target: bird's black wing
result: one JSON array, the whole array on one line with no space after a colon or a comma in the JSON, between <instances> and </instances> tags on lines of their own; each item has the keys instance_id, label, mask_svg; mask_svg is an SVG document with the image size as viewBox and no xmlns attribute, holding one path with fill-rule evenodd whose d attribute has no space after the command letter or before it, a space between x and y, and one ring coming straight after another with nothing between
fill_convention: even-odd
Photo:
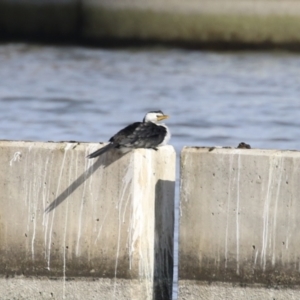
<instances>
[{"instance_id":1,"label":"bird's black wing","mask_svg":"<svg viewBox=\"0 0 300 300\"><path fill-rule=\"evenodd\" d=\"M125 140L133 134L138 127L142 124L144 123L140 122L136 122L134 123L129 125L121 130L112 137L110 138L109 142L114 143L112 144L118 145L123 144L124 139Z\"/></svg>"},{"instance_id":2,"label":"bird's black wing","mask_svg":"<svg viewBox=\"0 0 300 300\"><path fill-rule=\"evenodd\" d=\"M151 122L147 122L145 123L141 123L137 125L134 129L131 134L129 134L126 138L121 141L120 140L120 145L122 145L126 147L141 148L154 148L163 142L164 139L167 133L167 129L163 126L157 125Z\"/></svg>"},{"instance_id":3,"label":"bird's black wing","mask_svg":"<svg viewBox=\"0 0 300 300\"><path fill-rule=\"evenodd\" d=\"M94 158L100 155L101 155L111 149L114 148L114 145L111 143L103 147L88 155L87 158Z\"/></svg>"},{"instance_id":4,"label":"bird's black wing","mask_svg":"<svg viewBox=\"0 0 300 300\"><path fill-rule=\"evenodd\" d=\"M87 157L90 158L94 158L100 155L113 148L119 148L120 145L122 145L122 141L132 134L141 123L142 122L136 122L132 124L119 131L119 132L112 137L111 137L109 141L110 143L107 145L88 155Z\"/></svg>"}]
</instances>

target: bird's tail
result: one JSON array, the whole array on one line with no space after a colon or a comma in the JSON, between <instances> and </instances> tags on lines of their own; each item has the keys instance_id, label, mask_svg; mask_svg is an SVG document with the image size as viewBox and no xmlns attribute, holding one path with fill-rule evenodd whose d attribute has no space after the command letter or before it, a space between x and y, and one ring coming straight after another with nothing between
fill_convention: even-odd
<instances>
[{"instance_id":1,"label":"bird's tail","mask_svg":"<svg viewBox=\"0 0 300 300\"><path fill-rule=\"evenodd\" d=\"M111 143L103 147L88 155L87 158L92 159L90 158L94 158L100 155L101 155L107 151L115 147L115 145Z\"/></svg>"}]
</instances>

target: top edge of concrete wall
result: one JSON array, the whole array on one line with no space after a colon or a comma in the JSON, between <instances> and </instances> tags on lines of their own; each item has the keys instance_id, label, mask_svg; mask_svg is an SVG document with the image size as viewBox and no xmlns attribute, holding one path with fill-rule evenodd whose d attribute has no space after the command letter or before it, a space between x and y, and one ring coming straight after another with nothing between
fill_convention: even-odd
<instances>
[{"instance_id":1,"label":"top edge of concrete wall","mask_svg":"<svg viewBox=\"0 0 300 300\"><path fill-rule=\"evenodd\" d=\"M52 145L57 148L57 144L72 144L76 145L85 144L95 144L102 145L108 142L93 142L75 141L43 141L25 140L0 140L0 145L8 145L12 143L29 144L33 144L38 145L36 144L45 145Z\"/></svg>"},{"instance_id":2,"label":"top edge of concrete wall","mask_svg":"<svg viewBox=\"0 0 300 300\"><path fill-rule=\"evenodd\" d=\"M3 146L5 148L13 146L14 147L26 148L30 151L33 147L37 147L50 150L56 150L58 149L67 151L68 150L75 150L73 149L79 150L94 151L102 147L108 143L106 142L91 142L69 141L49 141L45 142L41 141L28 141L6 140L0 140L0 150ZM172 145L167 145L158 148L165 150L168 155L172 155L176 152ZM151 149L146 149L141 148L133 150L142 152L149 150L154 151Z\"/></svg>"},{"instance_id":3,"label":"top edge of concrete wall","mask_svg":"<svg viewBox=\"0 0 300 300\"><path fill-rule=\"evenodd\" d=\"M81 149L87 149L90 151L96 150L98 146L99 148L105 144L106 143L91 143L85 142L65 141L61 141L57 142L51 141L44 142L40 141L19 141L13 140L15 141L5 140L0 140L0 148L5 147L5 148L10 147L13 145L15 147L26 148L30 149L34 147L44 148L45 149L54 150L59 148L62 150Z\"/></svg>"},{"instance_id":4,"label":"top edge of concrete wall","mask_svg":"<svg viewBox=\"0 0 300 300\"><path fill-rule=\"evenodd\" d=\"M183 147L181 154L182 153L223 153L221 154L228 153L236 153L250 155L266 155L279 154L283 154L286 156L299 156L300 150L288 149L270 149L256 148L246 149L226 147L227 148L217 147L208 147L188 146Z\"/></svg>"}]
</instances>

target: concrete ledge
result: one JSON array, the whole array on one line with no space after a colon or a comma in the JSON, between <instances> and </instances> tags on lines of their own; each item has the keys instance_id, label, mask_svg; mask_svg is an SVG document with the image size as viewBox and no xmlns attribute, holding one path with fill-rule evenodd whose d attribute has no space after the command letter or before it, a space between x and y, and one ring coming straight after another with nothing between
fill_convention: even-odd
<instances>
[{"instance_id":1,"label":"concrete ledge","mask_svg":"<svg viewBox=\"0 0 300 300\"><path fill-rule=\"evenodd\" d=\"M161 147L158 151L140 149L122 156L116 152L112 151L94 160L85 159L87 154L100 147L98 144L18 142L0 141L0 160L1 169L0 176L1 202L0 221L0 273L10 278L17 275L30 276L46 276L50 278L61 278L65 281L73 277L91 277L100 280L107 278L115 282L109 299L129 299L140 299L143 292L143 299L162 299L154 296L158 293L168 299L171 287L173 259L173 223L175 172L175 150L170 146ZM97 294L108 293L105 282L101 291L101 284L97 285ZM78 291L66 290L71 295L78 294ZM80 294L82 299L86 299L85 294ZM123 284L119 284L118 280L122 280Z\"/></svg>"},{"instance_id":2,"label":"concrete ledge","mask_svg":"<svg viewBox=\"0 0 300 300\"><path fill-rule=\"evenodd\" d=\"M207 148L191 148L185 147L181 155L181 204L179 270L179 285L182 289L187 288L188 282L195 288L195 282L230 282L248 286L255 284L277 288L296 287L300 285L300 277L299 232L300 220L298 212L300 208L300 153L291 151L244 149L215 149L211 151Z\"/></svg>"},{"instance_id":3,"label":"concrete ledge","mask_svg":"<svg viewBox=\"0 0 300 300\"><path fill-rule=\"evenodd\" d=\"M249 287L237 285L231 283L217 282L201 282L197 281L183 280L180 285L179 291L179 295L178 300L247 300L296 300L300 299L300 288L296 289L278 288L267 288L264 286L256 284L252 285Z\"/></svg>"},{"instance_id":4,"label":"concrete ledge","mask_svg":"<svg viewBox=\"0 0 300 300\"><path fill-rule=\"evenodd\" d=\"M124 299L145 299L145 292L139 280L135 280L117 279L119 280L100 278L80 278L76 277L70 278L57 278L53 279L45 277L30 277L26 278L19 276L13 278L0 278L0 288L1 300L13 300L11 299L24 300L38 299L47 300L60 300L64 299L81 300L85 299L90 300L98 299L103 300Z\"/></svg>"},{"instance_id":5,"label":"concrete ledge","mask_svg":"<svg viewBox=\"0 0 300 300\"><path fill-rule=\"evenodd\" d=\"M279 10L275 13L268 9L268 1L265 1L261 8L265 13L257 13L254 11L244 11L244 7L238 2L232 1L237 5L229 7L225 12L221 11L224 1L212 1L209 6L205 0L206 6L202 7L200 1L197 6L193 6L189 7L189 2L176 6L180 1L172 1L168 2L168 6L158 5L144 5L149 9L141 8L141 5L116 5L116 3L102 5L101 1L97 2L93 2L93 5L85 5L86 25L82 31L84 37L95 40L100 39L138 40L145 41L155 41L163 43L174 43L190 45L199 45L203 44L212 45L222 44L227 45L274 45L291 45L300 42L299 32L300 28L300 23L299 14L284 14ZM246 1L251 2L259 3L259 1ZM239 6L241 11L238 10Z\"/></svg>"}]
</instances>

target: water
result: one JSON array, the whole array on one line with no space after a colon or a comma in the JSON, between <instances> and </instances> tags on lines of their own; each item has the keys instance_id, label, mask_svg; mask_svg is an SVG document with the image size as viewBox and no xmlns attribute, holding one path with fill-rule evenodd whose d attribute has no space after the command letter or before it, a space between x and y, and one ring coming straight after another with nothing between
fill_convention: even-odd
<instances>
[{"instance_id":1,"label":"water","mask_svg":"<svg viewBox=\"0 0 300 300\"><path fill-rule=\"evenodd\" d=\"M300 149L299 129L300 123L300 55L280 52L254 52L221 53L163 49L150 49L105 50L74 47L45 47L22 44L0 45L0 139L18 140L67 141L71 140L91 142L106 141L121 128L132 122L141 120L147 111L160 109L171 117L167 122L172 132L171 143L179 154L183 146L236 146L243 141L255 148Z\"/></svg>"},{"instance_id":2,"label":"water","mask_svg":"<svg viewBox=\"0 0 300 300\"><path fill-rule=\"evenodd\" d=\"M2 139L53 141L69 140L86 141L106 141L118 130L131 122L141 120L146 111L160 109L171 116L167 122L173 133L171 141L178 153L184 145L210 146L216 145L235 146L242 141L249 142L253 148L300 149L300 141L298 137L298 129L300 122L300 55L288 53L253 53L249 52L233 53L221 53L158 49L154 50L104 50L73 47L44 47L21 44L0 45L0 130Z\"/></svg>"}]
</instances>

